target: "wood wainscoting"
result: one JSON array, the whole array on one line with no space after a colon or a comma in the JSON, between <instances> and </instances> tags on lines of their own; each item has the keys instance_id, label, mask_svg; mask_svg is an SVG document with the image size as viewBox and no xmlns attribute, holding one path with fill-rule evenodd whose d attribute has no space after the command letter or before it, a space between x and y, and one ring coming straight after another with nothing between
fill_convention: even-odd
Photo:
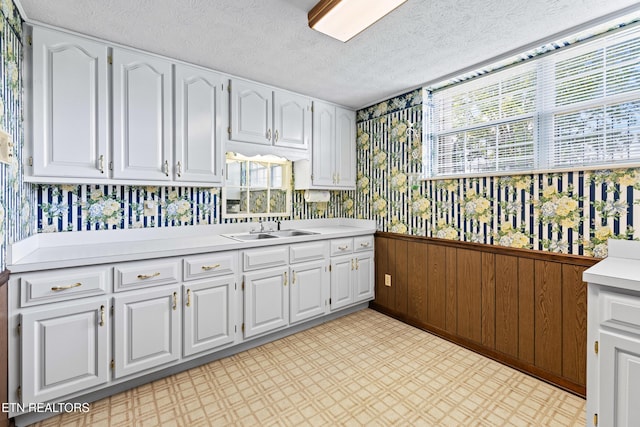
<instances>
[{"instance_id":1,"label":"wood wainscoting","mask_svg":"<svg viewBox=\"0 0 640 427\"><path fill-rule=\"evenodd\" d=\"M375 239L376 269L375 278L375 300L370 304L372 308L437 335L584 397L586 392L587 286L582 280L582 271L600 261L593 258L438 239L378 232ZM385 275L391 275L391 286L385 286Z\"/></svg>"},{"instance_id":2,"label":"wood wainscoting","mask_svg":"<svg viewBox=\"0 0 640 427\"><path fill-rule=\"evenodd\" d=\"M0 403L8 402L8 290L9 270L0 271ZM9 426L8 413L0 411L0 427Z\"/></svg>"}]
</instances>

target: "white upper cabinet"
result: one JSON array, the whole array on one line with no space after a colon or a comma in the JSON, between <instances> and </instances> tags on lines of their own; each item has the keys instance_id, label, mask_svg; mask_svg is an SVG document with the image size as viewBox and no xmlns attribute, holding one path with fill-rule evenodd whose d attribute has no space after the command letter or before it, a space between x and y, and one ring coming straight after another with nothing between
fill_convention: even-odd
<instances>
[{"instance_id":1,"label":"white upper cabinet","mask_svg":"<svg viewBox=\"0 0 640 427\"><path fill-rule=\"evenodd\" d=\"M320 101L313 101L313 137L311 166L305 159L294 164L295 184L296 189L355 189L356 177L356 154L355 145L356 137L355 112Z\"/></svg>"},{"instance_id":2,"label":"white upper cabinet","mask_svg":"<svg viewBox=\"0 0 640 427\"><path fill-rule=\"evenodd\" d=\"M271 88L256 84L239 80L233 80L231 86L231 128L230 139L237 141L247 142L259 144L271 145L273 133L272 124L272 92Z\"/></svg>"},{"instance_id":3,"label":"white upper cabinet","mask_svg":"<svg viewBox=\"0 0 640 427\"><path fill-rule=\"evenodd\" d=\"M274 91L274 127L273 144L277 146L294 148L307 150L311 134L311 102L309 98L299 95L291 93L279 91Z\"/></svg>"},{"instance_id":4,"label":"white upper cabinet","mask_svg":"<svg viewBox=\"0 0 640 427\"><path fill-rule=\"evenodd\" d=\"M304 96L284 91L276 90L270 87L242 80L231 80L230 118L229 138L232 146L243 154L249 155L274 153L273 148L277 147L275 153L285 155L293 152L293 156L305 157L311 135L312 124L311 119L311 100ZM250 146L245 145L240 147L236 143L248 143L259 144L259 146Z\"/></svg>"},{"instance_id":5,"label":"white upper cabinet","mask_svg":"<svg viewBox=\"0 0 640 427\"><path fill-rule=\"evenodd\" d=\"M108 98L107 89L107 48L104 44L35 26L32 37L33 49L32 56L33 104L33 175L53 177L65 177L70 176L86 178L105 179L109 177L107 168L109 160L107 117Z\"/></svg>"},{"instance_id":6,"label":"white upper cabinet","mask_svg":"<svg viewBox=\"0 0 640 427\"><path fill-rule=\"evenodd\" d=\"M172 169L172 94L171 90L172 64L166 60L119 48L113 48L113 150L114 154L113 165L113 178L166 181L171 180Z\"/></svg>"},{"instance_id":7,"label":"white upper cabinet","mask_svg":"<svg viewBox=\"0 0 640 427\"><path fill-rule=\"evenodd\" d=\"M174 180L179 181L184 181L221 184L224 159L224 154L222 150L222 123L223 117L222 110L223 85L225 81L222 75L202 69L176 63L175 70L175 78L176 136L175 143Z\"/></svg>"}]
</instances>

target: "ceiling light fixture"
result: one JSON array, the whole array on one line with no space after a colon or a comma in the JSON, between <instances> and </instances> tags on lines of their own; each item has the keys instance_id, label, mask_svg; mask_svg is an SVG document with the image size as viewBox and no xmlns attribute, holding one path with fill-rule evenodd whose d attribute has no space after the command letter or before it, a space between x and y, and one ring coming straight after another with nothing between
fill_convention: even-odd
<instances>
[{"instance_id":1,"label":"ceiling light fixture","mask_svg":"<svg viewBox=\"0 0 640 427\"><path fill-rule=\"evenodd\" d=\"M308 13L308 19L309 27L339 40L345 42L352 38L407 1L408 0L320 0Z\"/></svg>"}]
</instances>

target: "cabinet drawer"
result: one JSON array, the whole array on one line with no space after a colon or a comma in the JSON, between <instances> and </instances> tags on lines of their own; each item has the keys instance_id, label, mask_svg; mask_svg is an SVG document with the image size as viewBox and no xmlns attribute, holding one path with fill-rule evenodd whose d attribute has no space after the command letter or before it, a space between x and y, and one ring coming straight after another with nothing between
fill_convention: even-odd
<instances>
[{"instance_id":1,"label":"cabinet drawer","mask_svg":"<svg viewBox=\"0 0 640 427\"><path fill-rule=\"evenodd\" d=\"M318 241L316 242L303 243L290 245L289 250L291 264L315 260L323 259L328 256L328 241Z\"/></svg>"},{"instance_id":2,"label":"cabinet drawer","mask_svg":"<svg viewBox=\"0 0 640 427\"><path fill-rule=\"evenodd\" d=\"M349 254L353 252L353 238L347 238L345 239L335 239L331 240L331 256L333 256L345 254Z\"/></svg>"},{"instance_id":3,"label":"cabinet drawer","mask_svg":"<svg viewBox=\"0 0 640 427\"><path fill-rule=\"evenodd\" d=\"M640 298L617 293L610 293L602 290L600 297L600 323L607 326L618 329L629 330L638 333L640 330Z\"/></svg>"},{"instance_id":4,"label":"cabinet drawer","mask_svg":"<svg viewBox=\"0 0 640 427\"><path fill-rule=\"evenodd\" d=\"M243 271L249 271L264 268L287 265L289 261L288 256L288 246L276 246L278 247L265 248L243 251Z\"/></svg>"},{"instance_id":5,"label":"cabinet drawer","mask_svg":"<svg viewBox=\"0 0 640 427\"><path fill-rule=\"evenodd\" d=\"M236 273L237 257L236 251L232 253L217 253L184 258L183 263L183 276L185 281L201 278L212 277Z\"/></svg>"},{"instance_id":6,"label":"cabinet drawer","mask_svg":"<svg viewBox=\"0 0 640 427\"><path fill-rule=\"evenodd\" d=\"M72 299L106 294L110 289L109 267L89 267L60 270L48 272L24 274L19 277L20 287L20 302L22 307Z\"/></svg>"},{"instance_id":7,"label":"cabinet drawer","mask_svg":"<svg viewBox=\"0 0 640 427\"><path fill-rule=\"evenodd\" d=\"M368 236L362 236L354 238L354 251L356 252L374 250L374 237L371 235Z\"/></svg>"},{"instance_id":8,"label":"cabinet drawer","mask_svg":"<svg viewBox=\"0 0 640 427\"><path fill-rule=\"evenodd\" d=\"M114 267L114 292L125 291L131 289L137 289L152 286L176 283L179 279L179 264L178 260L169 260L171 261L151 262L138 262L119 265Z\"/></svg>"}]
</instances>

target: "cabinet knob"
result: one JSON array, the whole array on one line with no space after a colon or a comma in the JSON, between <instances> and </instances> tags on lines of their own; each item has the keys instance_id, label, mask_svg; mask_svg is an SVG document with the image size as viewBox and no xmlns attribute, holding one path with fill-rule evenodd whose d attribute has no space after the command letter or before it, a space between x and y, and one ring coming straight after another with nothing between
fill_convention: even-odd
<instances>
[{"instance_id":1,"label":"cabinet knob","mask_svg":"<svg viewBox=\"0 0 640 427\"><path fill-rule=\"evenodd\" d=\"M167 177L169 176L169 167L168 162L166 159L164 162L164 172Z\"/></svg>"},{"instance_id":2,"label":"cabinet knob","mask_svg":"<svg viewBox=\"0 0 640 427\"><path fill-rule=\"evenodd\" d=\"M104 155L100 155L99 158L99 169L101 173L104 173Z\"/></svg>"},{"instance_id":3,"label":"cabinet knob","mask_svg":"<svg viewBox=\"0 0 640 427\"><path fill-rule=\"evenodd\" d=\"M287 272L284 272L284 286L287 286L288 282L288 276Z\"/></svg>"},{"instance_id":4,"label":"cabinet knob","mask_svg":"<svg viewBox=\"0 0 640 427\"><path fill-rule=\"evenodd\" d=\"M189 307L190 307L191 302L191 290L189 289L187 289L187 293L186 306Z\"/></svg>"},{"instance_id":5,"label":"cabinet knob","mask_svg":"<svg viewBox=\"0 0 640 427\"><path fill-rule=\"evenodd\" d=\"M175 310L177 309L177 292L173 292L173 304L172 309Z\"/></svg>"},{"instance_id":6,"label":"cabinet knob","mask_svg":"<svg viewBox=\"0 0 640 427\"><path fill-rule=\"evenodd\" d=\"M177 176L180 177L181 177L182 172L182 168L181 163L179 160L177 163Z\"/></svg>"},{"instance_id":7,"label":"cabinet knob","mask_svg":"<svg viewBox=\"0 0 640 427\"><path fill-rule=\"evenodd\" d=\"M270 142L271 138L271 134L272 136L271 129L269 128L266 135L267 140L269 140Z\"/></svg>"},{"instance_id":8,"label":"cabinet knob","mask_svg":"<svg viewBox=\"0 0 640 427\"><path fill-rule=\"evenodd\" d=\"M104 305L101 305L100 310L100 319L99 326L104 326L105 322L105 309Z\"/></svg>"},{"instance_id":9,"label":"cabinet knob","mask_svg":"<svg viewBox=\"0 0 640 427\"><path fill-rule=\"evenodd\" d=\"M275 132L275 142L277 142L279 138L279 133L277 129Z\"/></svg>"}]
</instances>

